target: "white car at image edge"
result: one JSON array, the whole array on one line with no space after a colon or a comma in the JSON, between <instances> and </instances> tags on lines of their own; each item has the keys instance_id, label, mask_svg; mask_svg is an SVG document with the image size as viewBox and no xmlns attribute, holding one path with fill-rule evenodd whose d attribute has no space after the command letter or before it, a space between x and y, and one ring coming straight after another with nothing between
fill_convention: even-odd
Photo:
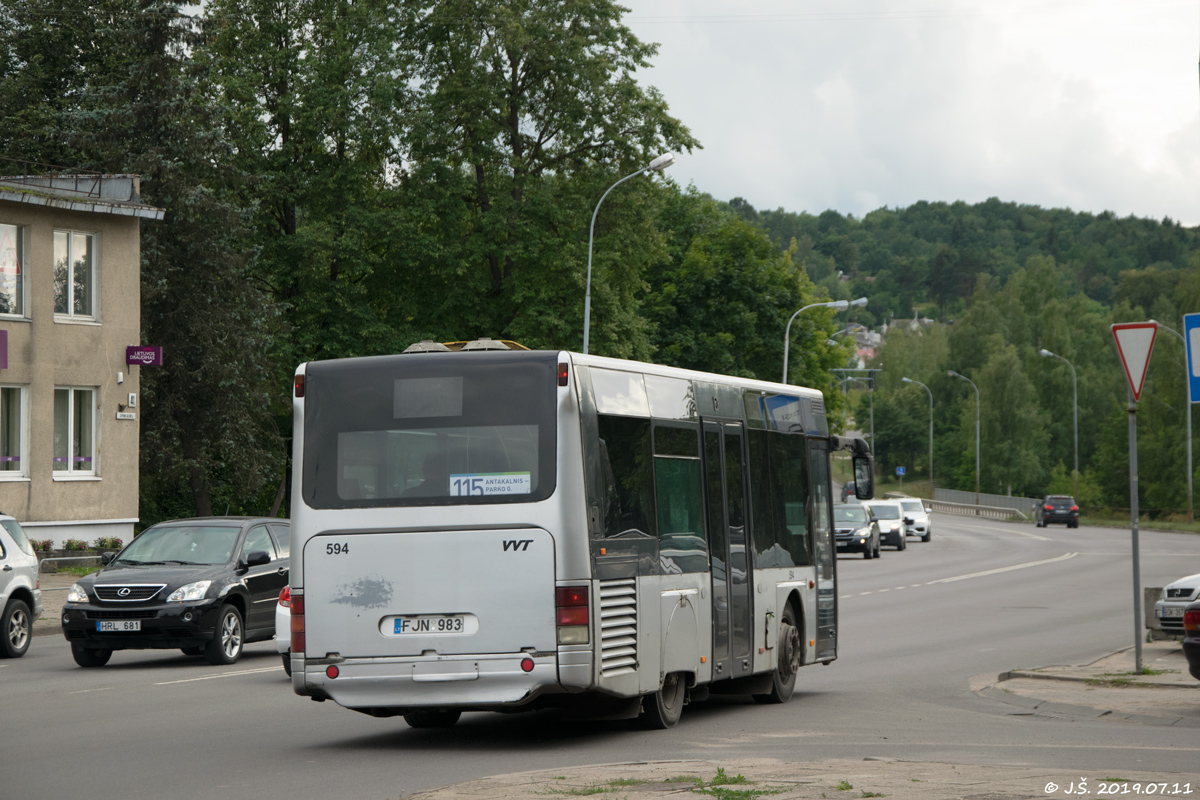
<instances>
[{"instance_id":1,"label":"white car at image edge","mask_svg":"<svg viewBox=\"0 0 1200 800\"><path fill-rule=\"evenodd\" d=\"M31 544L16 520L9 515L0 515L0 657L11 658L23 656L28 649L31 641L33 624L40 616L43 610L39 573L39 563Z\"/></svg>"},{"instance_id":2,"label":"white car at image edge","mask_svg":"<svg viewBox=\"0 0 1200 800\"><path fill-rule=\"evenodd\" d=\"M281 654L283 666L287 675L291 676L290 651L290 617L291 611L290 586L285 586L280 593L275 612L275 640L277 652Z\"/></svg>"},{"instance_id":3,"label":"white car at image edge","mask_svg":"<svg viewBox=\"0 0 1200 800\"><path fill-rule=\"evenodd\" d=\"M1154 614L1164 632L1182 635L1184 631L1183 622L1184 610L1188 604L1200 598L1200 574L1195 574L1180 579L1169 584L1161 591L1159 599L1155 604Z\"/></svg>"}]
</instances>

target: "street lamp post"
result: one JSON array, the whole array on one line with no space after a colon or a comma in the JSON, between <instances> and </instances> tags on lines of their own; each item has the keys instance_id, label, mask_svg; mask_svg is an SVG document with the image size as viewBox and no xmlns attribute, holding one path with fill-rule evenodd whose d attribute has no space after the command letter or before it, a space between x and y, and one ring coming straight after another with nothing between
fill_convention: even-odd
<instances>
[{"instance_id":1,"label":"street lamp post","mask_svg":"<svg viewBox=\"0 0 1200 800\"><path fill-rule=\"evenodd\" d=\"M976 488L976 505L979 506L980 482L980 397L978 388L974 382L953 370L948 370L947 374L952 377L957 377L969 383L975 390L977 402L976 413Z\"/></svg>"},{"instance_id":2,"label":"street lamp post","mask_svg":"<svg viewBox=\"0 0 1200 800\"><path fill-rule=\"evenodd\" d=\"M1042 348L1039 353L1044 357L1053 357L1062 360L1071 368L1073 380L1074 414L1074 497L1078 503L1078 486L1079 472L1078 449L1078 411L1077 378L1075 367L1068 359Z\"/></svg>"},{"instance_id":3,"label":"street lamp post","mask_svg":"<svg viewBox=\"0 0 1200 800\"><path fill-rule=\"evenodd\" d=\"M1192 463L1192 423L1191 418L1192 404L1189 398L1185 398L1186 414L1187 493L1188 503L1187 519L1189 523L1193 521L1193 486ZM1186 352L1186 342L1181 334L1173 329L1160 323L1156 323L1160 329L1168 331L1178 337L1183 344ZM1185 369L1185 380L1184 385L1186 394L1190 375L1187 371L1187 360L1185 355L1184 365Z\"/></svg>"},{"instance_id":4,"label":"street lamp post","mask_svg":"<svg viewBox=\"0 0 1200 800\"><path fill-rule=\"evenodd\" d=\"M798 309L790 318L785 331L784 351L782 383L787 383L789 350L790 346L790 328L792 323L801 312L813 308L832 308L837 311L841 311L851 307L861 307L867 304L868 298L862 297L853 301L841 300L810 304Z\"/></svg>"},{"instance_id":5,"label":"street lamp post","mask_svg":"<svg viewBox=\"0 0 1200 800\"><path fill-rule=\"evenodd\" d=\"M918 381L903 376L902 382L911 383L918 385L924 388L929 396L930 412L929 435L929 464L930 492L933 493L934 489L933 464L933 397L930 388L926 385Z\"/></svg>"},{"instance_id":6,"label":"street lamp post","mask_svg":"<svg viewBox=\"0 0 1200 800\"><path fill-rule=\"evenodd\" d=\"M583 345L582 352L587 355L589 351L590 316L590 292L592 269L592 258L595 222L600 206L611 191L625 181L645 173L653 171L661 171L672 165L675 160L675 154L668 152L657 157L646 166L614 183L607 189L598 202L592 217L589 233L589 240L587 274L585 294L584 325Z\"/></svg>"}]
</instances>

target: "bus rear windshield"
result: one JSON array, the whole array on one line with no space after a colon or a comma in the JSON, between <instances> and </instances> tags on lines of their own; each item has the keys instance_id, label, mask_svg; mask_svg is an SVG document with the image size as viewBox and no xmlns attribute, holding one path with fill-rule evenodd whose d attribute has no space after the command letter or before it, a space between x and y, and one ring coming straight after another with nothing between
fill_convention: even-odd
<instances>
[{"instance_id":1,"label":"bus rear windshield","mask_svg":"<svg viewBox=\"0 0 1200 800\"><path fill-rule=\"evenodd\" d=\"M306 376L302 498L312 508L338 508L528 502L546 499L554 490L556 434L556 352L496 353L417 354L309 363Z\"/></svg>"}]
</instances>

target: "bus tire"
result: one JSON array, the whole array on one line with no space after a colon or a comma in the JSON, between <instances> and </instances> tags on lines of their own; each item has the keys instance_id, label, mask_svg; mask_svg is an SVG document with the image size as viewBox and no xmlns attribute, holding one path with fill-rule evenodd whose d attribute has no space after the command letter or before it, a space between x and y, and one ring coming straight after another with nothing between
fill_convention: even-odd
<instances>
[{"instance_id":1,"label":"bus tire","mask_svg":"<svg viewBox=\"0 0 1200 800\"><path fill-rule=\"evenodd\" d=\"M461 711L449 709L422 709L405 713L403 717L406 723L412 728L446 728L454 726L461 716Z\"/></svg>"},{"instance_id":2,"label":"bus tire","mask_svg":"<svg viewBox=\"0 0 1200 800\"><path fill-rule=\"evenodd\" d=\"M642 724L649 729L667 729L675 726L680 719L686 695L686 681L682 673L670 673L664 679L662 687L657 691L643 698Z\"/></svg>"},{"instance_id":3,"label":"bus tire","mask_svg":"<svg viewBox=\"0 0 1200 800\"><path fill-rule=\"evenodd\" d=\"M803 645L796 620L796 615L792 605L788 604L784 608L778 638L778 655L776 667L772 674L772 687L770 692L754 695L755 701L761 704L775 704L787 702L793 694L798 670L803 662Z\"/></svg>"}]
</instances>

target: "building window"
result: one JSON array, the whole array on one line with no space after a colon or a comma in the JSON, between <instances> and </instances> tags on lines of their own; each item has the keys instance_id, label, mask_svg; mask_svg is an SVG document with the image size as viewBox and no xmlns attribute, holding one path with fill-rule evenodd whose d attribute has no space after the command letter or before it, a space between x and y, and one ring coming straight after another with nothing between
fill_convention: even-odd
<instances>
[{"instance_id":1,"label":"building window","mask_svg":"<svg viewBox=\"0 0 1200 800\"><path fill-rule=\"evenodd\" d=\"M28 438L26 434L27 427L24 400L26 388L17 386L0 386L0 479L27 476L26 468L25 449Z\"/></svg>"},{"instance_id":2,"label":"building window","mask_svg":"<svg viewBox=\"0 0 1200 800\"><path fill-rule=\"evenodd\" d=\"M0 224L0 314L24 315L24 286L23 282L24 252L23 229L14 225Z\"/></svg>"},{"instance_id":3,"label":"building window","mask_svg":"<svg viewBox=\"0 0 1200 800\"><path fill-rule=\"evenodd\" d=\"M91 474L95 473L94 404L94 388L56 388L54 395L54 442L53 469L55 473Z\"/></svg>"},{"instance_id":4,"label":"building window","mask_svg":"<svg viewBox=\"0 0 1200 800\"><path fill-rule=\"evenodd\" d=\"M56 314L72 317L92 318L96 316L94 308L95 274L95 243L93 234L62 231L54 231L54 310Z\"/></svg>"}]
</instances>

